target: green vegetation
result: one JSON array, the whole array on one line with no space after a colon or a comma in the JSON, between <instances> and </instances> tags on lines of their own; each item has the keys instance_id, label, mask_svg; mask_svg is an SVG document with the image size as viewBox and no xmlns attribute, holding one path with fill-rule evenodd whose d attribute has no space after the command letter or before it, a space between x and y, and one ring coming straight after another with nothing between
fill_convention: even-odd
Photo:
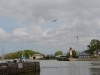
<instances>
[{"instance_id":1,"label":"green vegetation","mask_svg":"<svg viewBox=\"0 0 100 75\"><path fill-rule=\"evenodd\" d=\"M77 52L74 50L72 50L73 58L77 58ZM55 51L55 56L59 55L63 55L63 51L57 51L56 53ZM69 50L65 56L64 54L64 57L68 57L69 58L70 57L70 53Z\"/></svg>"},{"instance_id":2,"label":"green vegetation","mask_svg":"<svg viewBox=\"0 0 100 75\"><path fill-rule=\"evenodd\" d=\"M63 55L63 52L61 51L57 51L56 53L55 51L55 56L59 55Z\"/></svg>"},{"instance_id":3,"label":"green vegetation","mask_svg":"<svg viewBox=\"0 0 100 75\"><path fill-rule=\"evenodd\" d=\"M91 54L92 55L94 54L92 53L96 50L100 50L100 41L96 39L92 39L89 45L87 45L88 48L89 49L84 52ZM16 51L18 52L9 53L4 55L5 59L11 59L20 58L21 56L21 51ZM25 58L29 58L29 57L34 55L35 54L42 54L33 50L23 50L23 56L27 57ZM63 55L63 51L60 50L54 53L55 54L45 56L45 59L51 59L49 58L55 59L55 56L59 55ZM77 56L77 52L74 50L72 50L73 58L76 58ZM67 57L70 57L70 53L68 51L66 54ZM99 58L97 56L93 58ZM65 54L64 53L64 55L65 55Z\"/></svg>"},{"instance_id":4,"label":"green vegetation","mask_svg":"<svg viewBox=\"0 0 100 75\"><path fill-rule=\"evenodd\" d=\"M98 56L94 56L94 58L100 58Z\"/></svg>"},{"instance_id":5,"label":"green vegetation","mask_svg":"<svg viewBox=\"0 0 100 75\"><path fill-rule=\"evenodd\" d=\"M41 54L41 53L33 51L34 50L24 50L23 53L26 58L29 58L29 56L33 56L35 54Z\"/></svg>"},{"instance_id":6,"label":"green vegetation","mask_svg":"<svg viewBox=\"0 0 100 75\"><path fill-rule=\"evenodd\" d=\"M100 41L96 39L92 39L94 40L91 40L90 44L87 46L88 48L87 52L91 54L93 54L93 51L98 50L100 50Z\"/></svg>"},{"instance_id":7,"label":"green vegetation","mask_svg":"<svg viewBox=\"0 0 100 75\"><path fill-rule=\"evenodd\" d=\"M21 51L16 51L18 52L9 53L4 55L5 59L11 59L20 58L21 56ZM31 50L23 50L22 54L23 52L23 56L26 56L24 57L29 58L29 56L31 56L35 54L41 54L41 53Z\"/></svg>"}]
</instances>

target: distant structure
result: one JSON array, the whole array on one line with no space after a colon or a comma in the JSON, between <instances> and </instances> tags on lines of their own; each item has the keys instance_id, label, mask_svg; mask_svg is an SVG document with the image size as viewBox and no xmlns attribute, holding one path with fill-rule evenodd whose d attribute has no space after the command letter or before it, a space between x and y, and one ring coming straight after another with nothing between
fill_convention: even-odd
<instances>
[{"instance_id":1,"label":"distant structure","mask_svg":"<svg viewBox=\"0 0 100 75\"><path fill-rule=\"evenodd\" d=\"M91 58L91 54L90 54L85 51L82 52L78 54L78 58Z\"/></svg>"},{"instance_id":2,"label":"distant structure","mask_svg":"<svg viewBox=\"0 0 100 75\"><path fill-rule=\"evenodd\" d=\"M29 59L32 60L33 59L31 55L29 53Z\"/></svg>"},{"instance_id":3,"label":"distant structure","mask_svg":"<svg viewBox=\"0 0 100 75\"><path fill-rule=\"evenodd\" d=\"M93 51L93 56L98 56L100 59L100 50L97 50Z\"/></svg>"},{"instance_id":4,"label":"distant structure","mask_svg":"<svg viewBox=\"0 0 100 75\"><path fill-rule=\"evenodd\" d=\"M69 51L70 49L70 58L72 58L72 48L71 45Z\"/></svg>"},{"instance_id":5,"label":"distant structure","mask_svg":"<svg viewBox=\"0 0 100 75\"><path fill-rule=\"evenodd\" d=\"M51 22L55 22L59 19L56 19Z\"/></svg>"},{"instance_id":6,"label":"distant structure","mask_svg":"<svg viewBox=\"0 0 100 75\"><path fill-rule=\"evenodd\" d=\"M34 54L32 57L33 61L35 59L43 59L43 55L39 54Z\"/></svg>"}]
</instances>

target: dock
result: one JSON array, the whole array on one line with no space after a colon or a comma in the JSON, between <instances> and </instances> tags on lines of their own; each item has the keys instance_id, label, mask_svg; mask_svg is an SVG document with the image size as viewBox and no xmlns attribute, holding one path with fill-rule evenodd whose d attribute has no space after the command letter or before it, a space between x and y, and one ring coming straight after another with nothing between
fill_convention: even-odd
<instances>
[{"instance_id":1,"label":"dock","mask_svg":"<svg viewBox=\"0 0 100 75\"><path fill-rule=\"evenodd\" d=\"M40 71L40 62L23 62L21 63L0 63L0 75L8 75L20 73L31 72L35 71L33 72L38 71Z\"/></svg>"},{"instance_id":2,"label":"dock","mask_svg":"<svg viewBox=\"0 0 100 75\"><path fill-rule=\"evenodd\" d=\"M70 61L100 61L100 58L69 58Z\"/></svg>"}]
</instances>

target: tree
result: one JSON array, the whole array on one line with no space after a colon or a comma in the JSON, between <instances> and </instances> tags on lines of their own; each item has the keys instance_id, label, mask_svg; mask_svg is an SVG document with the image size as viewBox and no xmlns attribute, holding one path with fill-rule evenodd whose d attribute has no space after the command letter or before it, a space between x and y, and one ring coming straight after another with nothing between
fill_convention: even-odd
<instances>
[{"instance_id":1,"label":"tree","mask_svg":"<svg viewBox=\"0 0 100 75\"><path fill-rule=\"evenodd\" d=\"M41 54L41 53L31 50L25 50L24 49L23 54L26 58L29 58L29 56L33 56L35 54Z\"/></svg>"},{"instance_id":2,"label":"tree","mask_svg":"<svg viewBox=\"0 0 100 75\"><path fill-rule=\"evenodd\" d=\"M22 54L21 54L21 51L16 51L18 52L9 53L4 55L4 58L7 59L13 59L20 58ZM41 54L41 53L31 50L23 50L23 53L22 51L24 57L25 56L27 58L29 58L29 56L33 56L35 54Z\"/></svg>"},{"instance_id":3,"label":"tree","mask_svg":"<svg viewBox=\"0 0 100 75\"><path fill-rule=\"evenodd\" d=\"M63 52L61 51L57 51L56 53L55 51L55 56L59 55L63 55Z\"/></svg>"},{"instance_id":4,"label":"tree","mask_svg":"<svg viewBox=\"0 0 100 75\"><path fill-rule=\"evenodd\" d=\"M95 39L91 40L91 41L89 45L87 45L88 49L88 52L91 54L93 54L93 51L100 49L100 41L96 39Z\"/></svg>"},{"instance_id":5,"label":"tree","mask_svg":"<svg viewBox=\"0 0 100 75\"><path fill-rule=\"evenodd\" d=\"M50 56L48 55L44 58L46 59L50 59Z\"/></svg>"}]
</instances>

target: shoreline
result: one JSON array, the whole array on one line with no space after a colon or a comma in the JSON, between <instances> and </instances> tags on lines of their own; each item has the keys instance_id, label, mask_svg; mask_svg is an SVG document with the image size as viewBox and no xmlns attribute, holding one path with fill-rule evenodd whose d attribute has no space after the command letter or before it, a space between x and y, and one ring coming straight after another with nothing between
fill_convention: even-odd
<instances>
[{"instance_id":1,"label":"shoreline","mask_svg":"<svg viewBox=\"0 0 100 75\"><path fill-rule=\"evenodd\" d=\"M100 58L69 58L70 61L100 61Z\"/></svg>"}]
</instances>

